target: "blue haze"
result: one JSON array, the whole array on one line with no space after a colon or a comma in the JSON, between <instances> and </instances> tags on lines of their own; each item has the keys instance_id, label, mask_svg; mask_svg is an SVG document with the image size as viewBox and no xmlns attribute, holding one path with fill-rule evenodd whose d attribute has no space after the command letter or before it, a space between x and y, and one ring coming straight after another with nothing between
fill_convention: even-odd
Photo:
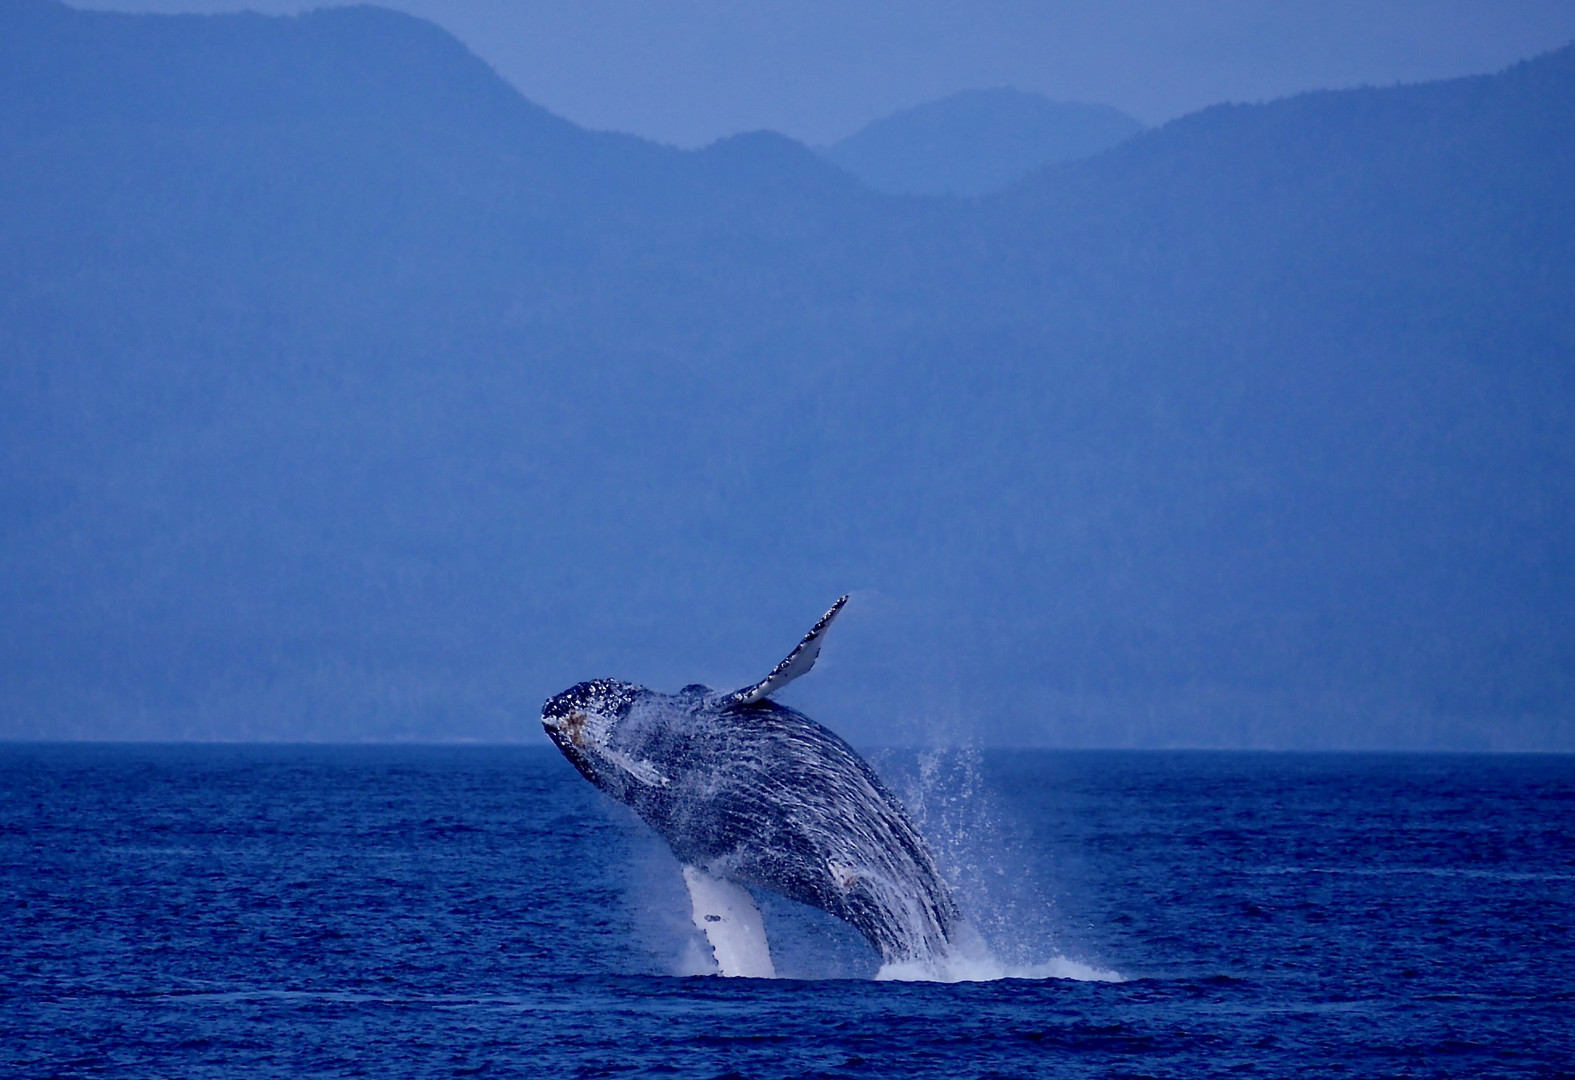
<instances>
[{"instance_id":1,"label":"blue haze","mask_svg":"<svg viewBox=\"0 0 1575 1080\"><path fill-rule=\"evenodd\" d=\"M1050 164L1090 157L1142 131L1141 123L1111 107L1068 102L1052 102L1042 96L1006 88L966 91L874 121L855 133L821 150L822 155L876 190L896 194L979 196L995 193Z\"/></svg>"},{"instance_id":2,"label":"blue haze","mask_svg":"<svg viewBox=\"0 0 1575 1080\"><path fill-rule=\"evenodd\" d=\"M1566 47L1489 76L1206 109L980 201L881 196L782 135L752 133L692 153L578 127L532 104L439 28L366 7L289 18L116 16L15 0L0 11L0 737L23 738L536 740L539 702L582 677L615 675L669 690L695 680L726 688L758 678L835 595L855 591L835 643L793 701L860 744L948 739L1072 746L1575 749L1575 196L1575 50Z\"/></svg>"}]
</instances>

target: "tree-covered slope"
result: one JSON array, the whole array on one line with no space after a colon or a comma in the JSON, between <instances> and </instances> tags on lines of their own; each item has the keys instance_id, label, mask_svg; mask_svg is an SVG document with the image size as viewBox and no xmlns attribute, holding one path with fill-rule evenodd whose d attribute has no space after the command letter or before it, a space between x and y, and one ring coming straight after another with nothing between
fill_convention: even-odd
<instances>
[{"instance_id":1,"label":"tree-covered slope","mask_svg":"<svg viewBox=\"0 0 1575 1080\"><path fill-rule=\"evenodd\" d=\"M755 679L839 590L859 591L822 670L794 692L824 718L865 741L962 723L995 740L1124 745L1575 745L1571 559L1572 162L1570 49L1486 78L1208 110L973 205L876 195L781 136L746 135L691 154L579 129L528 104L435 27L370 8L286 18L107 16L32 0L0 11L0 730L13 736L530 737L540 699L583 677L617 674L665 686Z\"/></svg>"}]
</instances>

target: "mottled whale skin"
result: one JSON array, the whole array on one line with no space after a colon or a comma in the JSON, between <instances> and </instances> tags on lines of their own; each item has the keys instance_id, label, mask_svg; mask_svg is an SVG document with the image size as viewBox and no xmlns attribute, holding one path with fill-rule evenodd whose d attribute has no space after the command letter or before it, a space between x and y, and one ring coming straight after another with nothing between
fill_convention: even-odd
<instances>
[{"instance_id":1,"label":"mottled whale skin","mask_svg":"<svg viewBox=\"0 0 1575 1080\"><path fill-rule=\"evenodd\" d=\"M887 963L929 962L944 956L962 919L925 843L907 814L863 759L840 737L801 713L771 701L767 696L812 667L824 632L846 601L843 597L792 653L757 686L727 694L694 684L671 696L610 678L580 683L546 702L541 718L549 738L593 785L630 807L667 841L680 862L719 879L768 889L831 913L859 930Z\"/></svg>"}]
</instances>

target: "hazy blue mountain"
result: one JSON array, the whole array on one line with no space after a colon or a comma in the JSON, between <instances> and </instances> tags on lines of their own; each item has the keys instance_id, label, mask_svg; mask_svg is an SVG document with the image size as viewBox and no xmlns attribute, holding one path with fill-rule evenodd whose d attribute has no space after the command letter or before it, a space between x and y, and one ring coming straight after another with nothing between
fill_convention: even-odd
<instances>
[{"instance_id":1,"label":"hazy blue mountain","mask_svg":"<svg viewBox=\"0 0 1575 1080\"><path fill-rule=\"evenodd\" d=\"M690 154L577 128L530 105L435 27L373 8L339 9L293 18L119 16L33 0L0 9L0 734L28 737L531 738L541 699L586 676L620 675L664 687L757 679L839 591L858 592L822 665L792 698L863 741L953 734L1079 745L1575 746L1575 87L1575 49L1489 77L1208 110L975 203L883 197L785 137L755 133Z\"/></svg>"},{"instance_id":2,"label":"hazy blue mountain","mask_svg":"<svg viewBox=\"0 0 1575 1080\"><path fill-rule=\"evenodd\" d=\"M1143 129L1138 121L1110 106L1053 101L1039 94L1008 88L968 90L879 119L823 150L824 156L878 190L895 194L979 196L996 192L1050 164L1093 156L1132 137Z\"/></svg>"}]
</instances>

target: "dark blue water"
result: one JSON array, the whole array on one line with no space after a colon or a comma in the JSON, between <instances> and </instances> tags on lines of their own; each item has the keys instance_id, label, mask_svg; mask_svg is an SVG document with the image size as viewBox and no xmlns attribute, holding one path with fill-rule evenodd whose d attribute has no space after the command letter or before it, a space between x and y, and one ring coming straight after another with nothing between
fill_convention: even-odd
<instances>
[{"instance_id":1,"label":"dark blue water","mask_svg":"<svg viewBox=\"0 0 1575 1080\"><path fill-rule=\"evenodd\" d=\"M1011 753L933 769L897 754L878 763L921 807L981 929L1010 964L1111 970L1126 982L1020 979L954 984L875 982L863 977L759 981L680 976L695 946L675 865L631 817L610 806L549 749L0 746L0 1076L888 1076L1575 1076L1575 761L1568 757L1354 756L1167 753ZM813 913L779 904L765 909L782 970L801 975L869 975L876 967L857 940Z\"/></svg>"}]
</instances>

